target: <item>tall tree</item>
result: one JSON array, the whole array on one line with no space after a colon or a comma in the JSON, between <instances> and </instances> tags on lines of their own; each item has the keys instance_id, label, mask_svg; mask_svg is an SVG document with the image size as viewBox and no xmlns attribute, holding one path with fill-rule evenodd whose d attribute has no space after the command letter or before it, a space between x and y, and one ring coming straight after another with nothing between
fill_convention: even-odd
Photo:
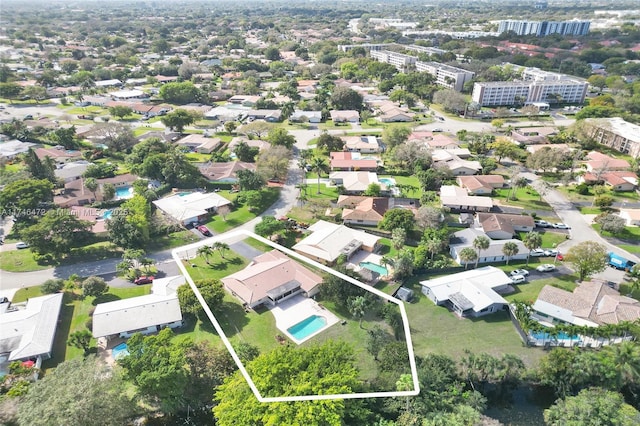
<instances>
[{"instance_id":1,"label":"tall tree","mask_svg":"<svg viewBox=\"0 0 640 426\"><path fill-rule=\"evenodd\" d=\"M260 174L267 179L271 179L284 180L288 172L289 158L291 154L290 150L283 146L272 146L272 147L262 151L259 155L257 161L257 167Z\"/></svg>"},{"instance_id":2,"label":"tall tree","mask_svg":"<svg viewBox=\"0 0 640 426\"><path fill-rule=\"evenodd\" d=\"M322 173L327 172L328 166L325 159L321 157L317 156L312 159L310 163L312 169L317 175L317 194L320 194L320 182Z\"/></svg>"},{"instance_id":3,"label":"tall tree","mask_svg":"<svg viewBox=\"0 0 640 426\"><path fill-rule=\"evenodd\" d=\"M270 130L268 134L267 139L272 146L283 146L287 148L287 149L291 149L295 143L295 138L292 134L291 136L286 129L279 127L275 127Z\"/></svg>"},{"instance_id":4,"label":"tall tree","mask_svg":"<svg viewBox=\"0 0 640 426\"><path fill-rule=\"evenodd\" d=\"M466 270L470 262L476 261L477 263L478 256L477 252L471 247L465 247L460 251L459 255L460 259L465 265L465 270Z\"/></svg>"},{"instance_id":5,"label":"tall tree","mask_svg":"<svg viewBox=\"0 0 640 426\"><path fill-rule=\"evenodd\" d=\"M532 251L540 247L542 243L542 239L541 235L537 232L531 231L524 236L523 243L528 250L527 259L527 267L529 264L530 256Z\"/></svg>"},{"instance_id":6,"label":"tall tree","mask_svg":"<svg viewBox=\"0 0 640 426\"><path fill-rule=\"evenodd\" d=\"M359 327L362 328L362 321L365 314L368 303L367 299L363 296L359 296L351 299L348 304L350 313L357 319L359 320Z\"/></svg>"},{"instance_id":7,"label":"tall tree","mask_svg":"<svg viewBox=\"0 0 640 426\"><path fill-rule=\"evenodd\" d=\"M565 261L573 266L577 273L581 281L595 273L603 271L606 267L608 260L608 251L607 247L599 243L592 241L585 241L570 248L565 256Z\"/></svg>"},{"instance_id":8,"label":"tall tree","mask_svg":"<svg viewBox=\"0 0 640 426\"><path fill-rule=\"evenodd\" d=\"M519 249L518 245L514 242L506 242L503 246L502 251L503 253L506 257L506 265L510 264L509 263L509 260L514 256L518 254L519 250Z\"/></svg>"},{"instance_id":9,"label":"tall tree","mask_svg":"<svg viewBox=\"0 0 640 426\"><path fill-rule=\"evenodd\" d=\"M334 89L331 95L331 101L334 109L341 110L354 110L358 111L362 110L363 106L363 97L357 92L349 88L340 86Z\"/></svg>"},{"instance_id":10,"label":"tall tree","mask_svg":"<svg viewBox=\"0 0 640 426\"><path fill-rule=\"evenodd\" d=\"M161 122L166 126L180 133L182 133L185 127L195 122L197 118L197 115L191 112L184 109L179 108L172 111L161 117Z\"/></svg>"},{"instance_id":11,"label":"tall tree","mask_svg":"<svg viewBox=\"0 0 640 426\"><path fill-rule=\"evenodd\" d=\"M630 426L636 424L640 421L640 412L631 406L625 403L621 394L598 388L584 389L576 396L571 396L557 402L544 412L545 423L552 426L569 425L579 425L592 426L605 424L610 425L626 425Z\"/></svg>"},{"instance_id":12,"label":"tall tree","mask_svg":"<svg viewBox=\"0 0 640 426\"><path fill-rule=\"evenodd\" d=\"M45 179L54 184L58 182L54 172L55 167L54 161L48 156L41 160L36 154L33 149L30 149L25 155L24 161L30 174L36 179Z\"/></svg>"},{"instance_id":13,"label":"tall tree","mask_svg":"<svg viewBox=\"0 0 640 426\"><path fill-rule=\"evenodd\" d=\"M477 256L475 266L477 268L480 257L482 251L487 250L489 247L491 242L489 238L485 236L481 235L480 235L475 238L473 242L473 246L477 251Z\"/></svg>"},{"instance_id":14,"label":"tall tree","mask_svg":"<svg viewBox=\"0 0 640 426\"><path fill-rule=\"evenodd\" d=\"M51 182L45 179L36 180L32 179L16 180L10 183L5 186L0 193L0 206L2 206L4 215L12 215L18 219L27 219L38 214L42 209L42 204L53 200L53 186Z\"/></svg>"},{"instance_id":15,"label":"tall tree","mask_svg":"<svg viewBox=\"0 0 640 426\"><path fill-rule=\"evenodd\" d=\"M91 234L90 229L92 223L80 219L75 215L64 213L60 210L49 210L35 224L28 227L21 233L25 242L29 244L33 252L42 255L48 255L55 259L59 259L69 254L72 248L81 246L85 244L89 241Z\"/></svg>"},{"instance_id":16,"label":"tall tree","mask_svg":"<svg viewBox=\"0 0 640 426\"><path fill-rule=\"evenodd\" d=\"M113 369L91 356L86 358L75 358L60 364L43 378L33 383L18 408L18 419L20 424L36 426L61 425L94 426L118 426L128 423L136 412L133 402L126 395L127 389L118 368Z\"/></svg>"}]
</instances>

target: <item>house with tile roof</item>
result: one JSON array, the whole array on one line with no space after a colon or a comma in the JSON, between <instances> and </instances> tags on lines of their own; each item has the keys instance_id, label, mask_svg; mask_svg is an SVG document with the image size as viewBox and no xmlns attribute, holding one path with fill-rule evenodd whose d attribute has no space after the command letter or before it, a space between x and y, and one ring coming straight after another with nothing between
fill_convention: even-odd
<instances>
[{"instance_id":1,"label":"house with tile roof","mask_svg":"<svg viewBox=\"0 0 640 426\"><path fill-rule=\"evenodd\" d=\"M532 306L532 317L544 325L569 324L595 327L610 324L617 324L624 321L632 322L640 319L640 302L632 298L620 295L620 293L602 281L594 280L580 283L572 292L548 285L541 290L536 301Z\"/></svg>"},{"instance_id":2,"label":"house with tile roof","mask_svg":"<svg viewBox=\"0 0 640 426\"><path fill-rule=\"evenodd\" d=\"M505 181L503 177L499 175L474 175L472 176L459 176L456 180L459 186L467 191L468 195L491 195L495 189L503 188L505 184Z\"/></svg>"},{"instance_id":3,"label":"house with tile roof","mask_svg":"<svg viewBox=\"0 0 640 426\"><path fill-rule=\"evenodd\" d=\"M238 181L237 176L237 171L244 170L256 171L256 164L252 163L237 161L231 161L229 162L210 162L202 164L198 166L201 174L211 182L230 183L235 183Z\"/></svg>"},{"instance_id":4,"label":"house with tile roof","mask_svg":"<svg viewBox=\"0 0 640 426\"><path fill-rule=\"evenodd\" d=\"M596 173L588 172L579 177L579 181L589 184L604 184L611 187L615 191L620 192L633 191L638 185L638 176L634 173L630 171L609 171L602 173Z\"/></svg>"},{"instance_id":5,"label":"house with tile roof","mask_svg":"<svg viewBox=\"0 0 640 426\"><path fill-rule=\"evenodd\" d=\"M432 157L434 165L448 168L454 176L469 175L474 175L480 173L482 170L482 166L479 161L475 161L465 160L453 153L447 150L437 149L432 151Z\"/></svg>"},{"instance_id":6,"label":"house with tile roof","mask_svg":"<svg viewBox=\"0 0 640 426\"><path fill-rule=\"evenodd\" d=\"M354 110L331 110L330 113L331 120L335 123L359 123L360 116L358 111Z\"/></svg>"},{"instance_id":7,"label":"house with tile roof","mask_svg":"<svg viewBox=\"0 0 640 426\"><path fill-rule=\"evenodd\" d=\"M382 190L386 190L388 189L386 185L379 182L377 174L373 172L359 171L342 171L338 172L331 172L329 176L330 182L334 185L343 187L346 194L358 195L367 190L370 184L379 184Z\"/></svg>"},{"instance_id":8,"label":"house with tile roof","mask_svg":"<svg viewBox=\"0 0 640 426\"><path fill-rule=\"evenodd\" d=\"M226 277L221 280L225 289L235 297L239 299L250 308L255 308L262 305L273 306L285 300L298 294L302 294L308 297L314 296L319 290L323 278L276 249L254 258L250 264L244 269Z\"/></svg>"},{"instance_id":9,"label":"house with tile roof","mask_svg":"<svg viewBox=\"0 0 640 426\"><path fill-rule=\"evenodd\" d=\"M310 234L302 240L293 246L293 250L309 258L328 265L334 264L340 255L345 255L348 259L360 250L364 250L369 252L373 252L378 248L380 237L342 225L332 223L320 220L308 228Z\"/></svg>"},{"instance_id":10,"label":"house with tile roof","mask_svg":"<svg viewBox=\"0 0 640 426\"><path fill-rule=\"evenodd\" d=\"M598 152L593 151L587 154L587 158L586 165L587 171L597 173L597 172L620 171L628 170L630 167L630 163L623 159L617 159Z\"/></svg>"},{"instance_id":11,"label":"house with tile roof","mask_svg":"<svg viewBox=\"0 0 640 426\"><path fill-rule=\"evenodd\" d=\"M422 293L437 305L446 306L461 317L479 317L507 309L508 303L499 293L509 288L511 281L507 275L499 269L491 266L487 266L420 282Z\"/></svg>"},{"instance_id":12,"label":"house with tile roof","mask_svg":"<svg viewBox=\"0 0 640 426\"><path fill-rule=\"evenodd\" d=\"M374 197L347 195L340 195L337 202L337 207L343 208L342 215L343 223L348 224L375 226L382 220L385 212L390 209L397 208L411 209L415 212L419 206L419 200L414 199L400 198Z\"/></svg>"},{"instance_id":13,"label":"house with tile roof","mask_svg":"<svg viewBox=\"0 0 640 426\"><path fill-rule=\"evenodd\" d=\"M380 140L375 136L345 136L340 138L344 141L344 149L348 151L354 152L365 153L378 153L382 151Z\"/></svg>"},{"instance_id":14,"label":"house with tile roof","mask_svg":"<svg viewBox=\"0 0 640 426\"><path fill-rule=\"evenodd\" d=\"M619 216L625 220L627 226L640 226L640 209L620 209Z\"/></svg>"},{"instance_id":15,"label":"house with tile roof","mask_svg":"<svg viewBox=\"0 0 640 426\"><path fill-rule=\"evenodd\" d=\"M483 230L486 235L493 240L500 240L511 239L519 232L529 232L533 230L535 226L534 219L528 215L489 213L477 213L476 218L476 227Z\"/></svg>"},{"instance_id":16,"label":"house with tile roof","mask_svg":"<svg viewBox=\"0 0 640 426\"><path fill-rule=\"evenodd\" d=\"M332 171L368 171L373 172L377 170L378 166L378 161L374 159L361 159L358 153L346 152L330 152L330 166Z\"/></svg>"}]
</instances>

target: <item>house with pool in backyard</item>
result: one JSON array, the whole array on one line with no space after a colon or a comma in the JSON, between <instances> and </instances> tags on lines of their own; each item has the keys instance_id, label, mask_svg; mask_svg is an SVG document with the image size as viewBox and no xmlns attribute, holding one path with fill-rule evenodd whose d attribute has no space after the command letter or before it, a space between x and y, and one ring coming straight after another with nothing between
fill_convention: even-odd
<instances>
[{"instance_id":1,"label":"house with pool in backyard","mask_svg":"<svg viewBox=\"0 0 640 426\"><path fill-rule=\"evenodd\" d=\"M299 344L309 339L339 321L338 317L317 303L311 298L319 292L322 277L308 269L298 262L277 250L273 250L255 257L246 268L226 277L221 280L226 290L242 302L246 309L256 309L262 307L269 309L276 319L276 327L294 342Z\"/></svg>"}]
</instances>

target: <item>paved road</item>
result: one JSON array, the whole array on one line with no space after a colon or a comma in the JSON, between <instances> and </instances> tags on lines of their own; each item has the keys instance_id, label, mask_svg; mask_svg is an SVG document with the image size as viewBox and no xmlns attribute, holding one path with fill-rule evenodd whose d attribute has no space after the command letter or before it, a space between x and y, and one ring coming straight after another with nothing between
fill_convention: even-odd
<instances>
[{"instance_id":1,"label":"paved road","mask_svg":"<svg viewBox=\"0 0 640 426\"><path fill-rule=\"evenodd\" d=\"M636 256L610 243L599 235L591 226L577 208L560 192L552 188L547 187L543 188L544 184L540 177L530 172L524 172L520 175L532 181L532 186L537 190L542 191L544 199L554 210L564 223L571 227L571 239L564 242L558 246L561 251L565 253L572 247L585 241L594 241L603 244L611 251L635 262L639 263L640 259ZM605 271L595 275L594 277L614 281L620 283L623 279L625 274L624 271L618 271L612 268L607 268Z\"/></svg>"}]
</instances>

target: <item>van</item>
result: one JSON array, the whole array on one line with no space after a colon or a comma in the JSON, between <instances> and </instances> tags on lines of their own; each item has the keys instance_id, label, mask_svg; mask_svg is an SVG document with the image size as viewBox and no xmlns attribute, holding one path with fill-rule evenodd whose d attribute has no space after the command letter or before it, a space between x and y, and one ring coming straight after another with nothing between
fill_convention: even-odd
<instances>
[{"instance_id":1,"label":"van","mask_svg":"<svg viewBox=\"0 0 640 426\"><path fill-rule=\"evenodd\" d=\"M510 277L510 279L513 284L518 284L526 282L526 277L522 275L517 275Z\"/></svg>"}]
</instances>

